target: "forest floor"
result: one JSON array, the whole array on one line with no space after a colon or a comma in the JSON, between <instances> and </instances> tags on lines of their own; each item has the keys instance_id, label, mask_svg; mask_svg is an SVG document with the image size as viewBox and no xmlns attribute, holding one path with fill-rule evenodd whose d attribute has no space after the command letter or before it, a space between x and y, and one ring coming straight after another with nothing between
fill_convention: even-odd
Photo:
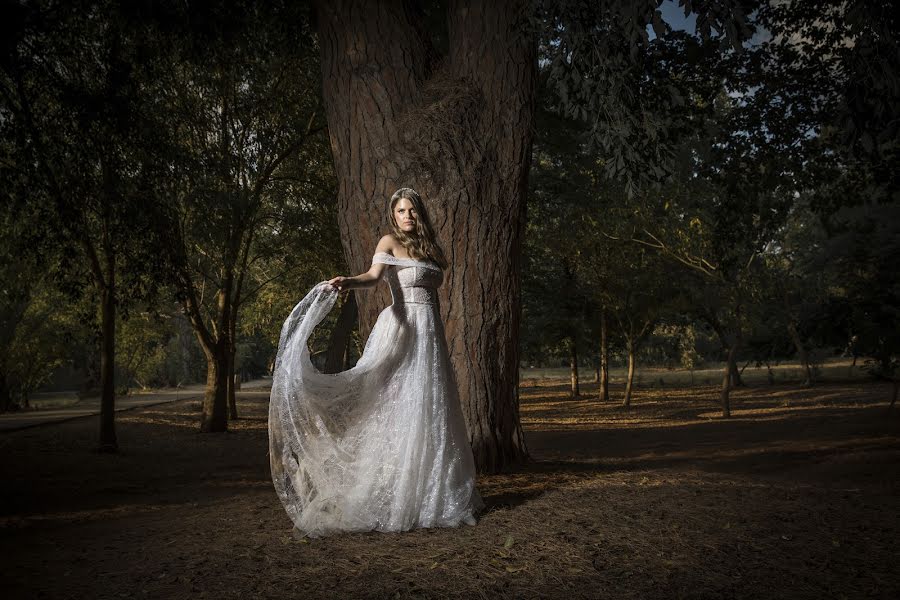
<instances>
[{"instance_id":1,"label":"forest floor","mask_svg":"<svg viewBox=\"0 0 900 600\"><path fill-rule=\"evenodd\" d=\"M198 434L199 399L190 399L118 414L119 455L94 454L98 422L92 417L0 435L3 491L0 501L0 558L4 567L0 592L4 598L215 598L567 598L900 598L900 566L896 556L900 527L900 414L887 415L888 386L855 382L802 389L782 384L736 390L732 419L720 419L714 387L640 389L630 409L589 399L570 400L562 383L523 387L521 412L532 462L505 474L478 477L478 486L488 506L477 525L451 529L424 529L402 534L362 533L298 540L270 482L267 452L267 391L241 393L240 416L227 434Z\"/></svg>"}]
</instances>

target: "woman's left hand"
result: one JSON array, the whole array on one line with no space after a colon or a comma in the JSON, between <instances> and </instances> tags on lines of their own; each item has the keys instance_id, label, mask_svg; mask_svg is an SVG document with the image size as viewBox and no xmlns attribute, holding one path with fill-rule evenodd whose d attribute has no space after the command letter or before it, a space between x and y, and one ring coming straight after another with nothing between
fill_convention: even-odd
<instances>
[{"instance_id":1,"label":"woman's left hand","mask_svg":"<svg viewBox=\"0 0 900 600\"><path fill-rule=\"evenodd\" d=\"M339 291L342 291L350 287L350 282L348 277L341 276L337 276L329 280L327 283L331 285Z\"/></svg>"}]
</instances>

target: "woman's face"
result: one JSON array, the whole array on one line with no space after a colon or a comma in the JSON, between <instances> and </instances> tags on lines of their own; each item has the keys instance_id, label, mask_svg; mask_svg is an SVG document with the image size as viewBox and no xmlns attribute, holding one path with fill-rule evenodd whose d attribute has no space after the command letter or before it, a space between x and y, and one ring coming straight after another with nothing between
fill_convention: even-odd
<instances>
[{"instance_id":1,"label":"woman's face","mask_svg":"<svg viewBox=\"0 0 900 600\"><path fill-rule=\"evenodd\" d=\"M395 205L393 211L394 217L398 227L404 232L409 233L413 233L416 231L417 215L410 200L402 198Z\"/></svg>"}]
</instances>

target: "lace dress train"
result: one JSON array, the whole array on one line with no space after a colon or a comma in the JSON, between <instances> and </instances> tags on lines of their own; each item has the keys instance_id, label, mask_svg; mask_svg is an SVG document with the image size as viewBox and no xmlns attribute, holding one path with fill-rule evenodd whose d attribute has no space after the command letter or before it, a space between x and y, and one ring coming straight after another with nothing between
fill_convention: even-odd
<instances>
[{"instance_id":1,"label":"lace dress train","mask_svg":"<svg viewBox=\"0 0 900 600\"><path fill-rule=\"evenodd\" d=\"M402 531L420 527L448 527L475 523L474 515L485 506L475 486L475 466L465 427L439 309L437 290L443 280L443 271L433 263L376 253L372 261L388 265L383 275L390 285L393 303L379 314L360 358L354 368L335 374L323 374L312 365L306 343L312 332L332 308L339 293L325 282L318 284L295 307L282 328L274 372L269 412L270 465L275 488L296 529L312 537L343 531Z\"/></svg>"}]
</instances>

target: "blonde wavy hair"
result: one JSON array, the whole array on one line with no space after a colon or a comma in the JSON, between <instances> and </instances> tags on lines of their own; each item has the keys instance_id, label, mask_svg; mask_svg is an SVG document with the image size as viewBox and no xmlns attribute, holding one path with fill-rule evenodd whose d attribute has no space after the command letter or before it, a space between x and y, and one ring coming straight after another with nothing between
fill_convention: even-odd
<instances>
[{"instance_id":1,"label":"blonde wavy hair","mask_svg":"<svg viewBox=\"0 0 900 600\"><path fill-rule=\"evenodd\" d=\"M394 235L400 243L406 250L410 257L416 260L429 260L437 264L443 269L448 268L448 262L443 251L437 242L425 205L418 193L411 188L400 188L392 196L389 205L389 221ZM408 199L416 213L416 232L413 236L403 231L397 224L394 214L394 208L401 199Z\"/></svg>"}]
</instances>

